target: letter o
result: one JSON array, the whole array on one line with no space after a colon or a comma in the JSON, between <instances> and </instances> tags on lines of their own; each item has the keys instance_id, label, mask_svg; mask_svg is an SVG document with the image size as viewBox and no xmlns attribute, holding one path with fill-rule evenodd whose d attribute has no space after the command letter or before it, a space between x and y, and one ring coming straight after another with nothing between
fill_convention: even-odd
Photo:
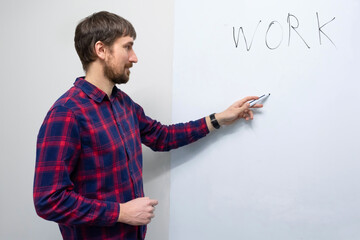
<instances>
[{"instance_id":1,"label":"letter o","mask_svg":"<svg viewBox=\"0 0 360 240\"><path fill-rule=\"evenodd\" d=\"M265 41L267 47L272 50L277 49L279 47L283 40L283 29L281 24L277 21L272 21L269 25L269 26L266 32ZM281 39L279 43L274 47L270 47L268 43L268 33L270 29L276 22L279 26L280 26L282 35L281 34Z\"/></svg>"}]
</instances>

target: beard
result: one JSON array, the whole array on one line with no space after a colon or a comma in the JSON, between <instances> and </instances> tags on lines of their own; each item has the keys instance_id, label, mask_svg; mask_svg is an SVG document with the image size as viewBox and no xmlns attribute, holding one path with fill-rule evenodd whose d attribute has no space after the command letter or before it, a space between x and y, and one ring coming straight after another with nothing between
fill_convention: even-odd
<instances>
[{"instance_id":1,"label":"beard","mask_svg":"<svg viewBox=\"0 0 360 240\"><path fill-rule=\"evenodd\" d=\"M133 67L132 66L132 63L126 64L122 73L119 73L115 67L107 63L105 63L104 69L104 73L105 77L106 77L115 84L124 84L128 82L130 73L129 68Z\"/></svg>"}]
</instances>

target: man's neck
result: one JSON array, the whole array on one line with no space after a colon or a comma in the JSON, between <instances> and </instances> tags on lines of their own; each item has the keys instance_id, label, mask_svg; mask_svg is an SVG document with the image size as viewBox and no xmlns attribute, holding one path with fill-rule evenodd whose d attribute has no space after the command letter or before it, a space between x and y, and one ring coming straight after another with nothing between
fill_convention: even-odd
<instances>
[{"instance_id":1,"label":"man's neck","mask_svg":"<svg viewBox=\"0 0 360 240\"><path fill-rule=\"evenodd\" d=\"M100 66L92 65L88 70L86 73L85 80L89 82L106 93L108 96L110 98L113 88L115 85L113 82L104 76L103 71Z\"/></svg>"}]
</instances>

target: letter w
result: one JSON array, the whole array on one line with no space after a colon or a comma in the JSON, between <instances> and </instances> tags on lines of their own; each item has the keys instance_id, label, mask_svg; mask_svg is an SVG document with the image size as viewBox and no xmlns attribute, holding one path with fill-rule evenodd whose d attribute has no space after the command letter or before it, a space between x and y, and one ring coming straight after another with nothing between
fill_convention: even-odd
<instances>
[{"instance_id":1,"label":"letter w","mask_svg":"<svg viewBox=\"0 0 360 240\"><path fill-rule=\"evenodd\" d=\"M255 34L256 33L259 26L261 22L261 20L260 20L255 30L251 40L250 45L248 45L246 37L244 32L243 27L239 27L238 32L236 37L236 30L234 26L233 29L233 38L235 45L235 46L237 49L239 44L240 30L242 34L245 42L246 49L248 52L251 48Z\"/></svg>"}]
</instances>

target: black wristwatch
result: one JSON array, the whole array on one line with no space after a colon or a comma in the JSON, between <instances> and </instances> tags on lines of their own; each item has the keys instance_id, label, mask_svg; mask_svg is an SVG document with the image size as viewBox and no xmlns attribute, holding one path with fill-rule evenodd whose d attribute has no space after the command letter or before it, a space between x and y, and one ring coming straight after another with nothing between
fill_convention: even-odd
<instances>
[{"instance_id":1,"label":"black wristwatch","mask_svg":"<svg viewBox=\"0 0 360 240\"><path fill-rule=\"evenodd\" d=\"M216 129L219 129L220 127L220 126L216 118L215 117L215 113L214 113L210 115L210 118L212 126Z\"/></svg>"}]
</instances>

